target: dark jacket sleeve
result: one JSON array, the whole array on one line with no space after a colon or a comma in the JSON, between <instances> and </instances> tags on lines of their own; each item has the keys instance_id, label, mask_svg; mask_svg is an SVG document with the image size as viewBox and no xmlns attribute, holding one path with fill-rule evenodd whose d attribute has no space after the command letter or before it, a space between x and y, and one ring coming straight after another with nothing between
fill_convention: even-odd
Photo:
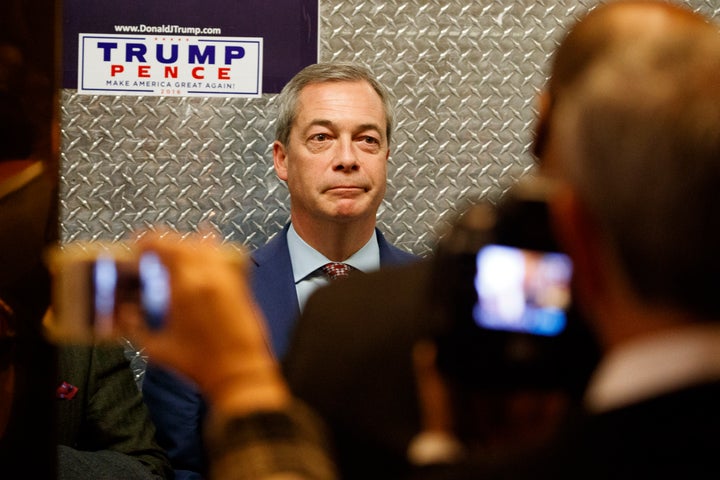
<instances>
[{"instance_id":1,"label":"dark jacket sleeve","mask_svg":"<svg viewBox=\"0 0 720 480\"><path fill-rule=\"evenodd\" d=\"M207 406L198 389L194 384L170 371L150 363L145 373L142 389L145 401L150 411L152 419L157 428L157 439L161 446L167 451L177 480L198 480L206 477L207 463L203 441L202 432Z\"/></svg>"},{"instance_id":2,"label":"dark jacket sleeve","mask_svg":"<svg viewBox=\"0 0 720 480\"><path fill-rule=\"evenodd\" d=\"M59 478L88 479L108 478L145 479L172 478L172 471L166 453L155 440L155 428L152 422L121 345L107 346L66 346L61 348L59 354L58 382L56 393L57 417Z\"/></svg>"}]
</instances>

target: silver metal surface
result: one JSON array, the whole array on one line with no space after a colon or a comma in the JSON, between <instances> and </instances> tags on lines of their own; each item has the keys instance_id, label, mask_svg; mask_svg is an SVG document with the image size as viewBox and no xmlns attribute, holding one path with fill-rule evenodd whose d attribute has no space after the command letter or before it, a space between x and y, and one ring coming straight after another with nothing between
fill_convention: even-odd
<instances>
[{"instance_id":1,"label":"silver metal surface","mask_svg":"<svg viewBox=\"0 0 720 480\"><path fill-rule=\"evenodd\" d=\"M597 2L532 0L436 1L333 0L320 2L320 60L352 60L370 67L393 92L399 110L390 163L388 194L377 219L390 241L423 256L431 252L436 240L466 202L483 198L494 200L534 167L528 151L534 118L536 94L545 81L549 56L567 25ZM274 176L270 146L273 138L275 94L252 100L185 98L88 96L68 90L62 92L61 241L96 239L111 240L126 238L134 230L162 224L185 233L205 224L214 225L227 240L243 243L253 248L263 243L288 220L288 189ZM718 16L720 1L685 1L705 14Z\"/></svg>"}]
</instances>

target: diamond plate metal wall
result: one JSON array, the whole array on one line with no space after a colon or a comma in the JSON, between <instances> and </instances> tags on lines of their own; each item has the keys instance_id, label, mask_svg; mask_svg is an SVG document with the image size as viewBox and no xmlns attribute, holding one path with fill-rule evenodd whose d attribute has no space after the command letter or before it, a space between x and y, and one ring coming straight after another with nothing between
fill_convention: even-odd
<instances>
[{"instance_id":1,"label":"diamond plate metal wall","mask_svg":"<svg viewBox=\"0 0 720 480\"><path fill-rule=\"evenodd\" d=\"M509 0L499 1L409 0L388 2L384 0L320 1L320 60L352 60L369 66L394 93L399 112L390 161L388 193L377 220L391 241L422 256L431 252L437 238L467 202L483 198L494 200L533 168L528 150L535 113L535 97L546 78L548 58L567 25L597 2L584 0ZM288 190L273 174L271 148L274 129L274 94L254 100L142 97L84 96L67 89L62 96L62 147L60 171L61 240L122 239L134 230L161 224L185 233L205 224L214 225L226 239L254 247L261 245L288 220ZM716 18L720 9L717 0L683 2Z\"/></svg>"}]
</instances>

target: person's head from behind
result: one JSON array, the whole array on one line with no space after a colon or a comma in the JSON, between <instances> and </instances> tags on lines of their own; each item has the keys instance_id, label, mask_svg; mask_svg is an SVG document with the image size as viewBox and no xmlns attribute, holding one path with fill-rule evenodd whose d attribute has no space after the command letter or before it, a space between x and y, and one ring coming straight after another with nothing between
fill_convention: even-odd
<instances>
[{"instance_id":1,"label":"person's head from behind","mask_svg":"<svg viewBox=\"0 0 720 480\"><path fill-rule=\"evenodd\" d=\"M393 110L388 92L367 69L356 65L340 63L321 63L308 66L291 79L276 100L279 108L273 152L275 169L279 178L288 184L291 201L291 213L293 222L301 222L308 218L341 222L349 222L360 219L374 225L375 215L386 191L386 175L393 116Z\"/></svg>"},{"instance_id":2,"label":"person's head from behind","mask_svg":"<svg viewBox=\"0 0 720 480\"><path fill-rule=\"evenodd\" d=\"M720 206L717 191L720 180L720 31L697 14L663 3L634 1L599 6L571 30L556 52L535 146L541 173L551 184L550 213L560 242L573 259L579 304L605 351L632 337L679 324L689 318L719 318L720 312L711 275L720 268L716 251L720 238L716 211ZM491 441L508 434L512 442L499 444L506 449L530 440L546 441L565 412L562 398L549 389L516 397L499 392L498 410L493 411L492 428L481 429L472 409L487 413L492 397L473 397L471 388L443 372L453 395L467 402L451 410L461 416L471 435L488 433ZM516 415L531 406L546 413L531 420ZM420 367L419 385L433 387L433 382L424 381ZM424 410L437 405L423 399ZM577 355L565 359L577 362Z\"/></svg>"},{"instance_id":3,"label":"person's head from behind","mask_svg":"<svg viewBox=\"0 0 720 480\"><path fill-rule=\"evenodd\" d=\"M564 194L555 211L559 234L576 261L585 306L596 312L600 307L606 315L614 308L616 314L632 304L637 314L663 311L668 323L690 312L700 318L718 318L720 311L709 276L720 267L716 251L720 236L715 210L720 207L717 186L720 182L720 35L718 28L692 12L666 3L633 1L600 6L572 29L556 54L549 88L550 96L543 140L536 145L542 171L558 180ZM634 319L622 326L624 338L649 329Z\"/></svg>"}]
</instances>

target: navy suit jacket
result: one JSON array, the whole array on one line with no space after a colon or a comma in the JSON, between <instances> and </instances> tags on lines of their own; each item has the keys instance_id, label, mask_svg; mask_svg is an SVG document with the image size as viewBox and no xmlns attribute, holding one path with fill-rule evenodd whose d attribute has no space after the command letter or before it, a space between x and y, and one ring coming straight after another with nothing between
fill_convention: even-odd
<instances>
[{"instance_id":1,"label":"navy suit jacket","mask_svg":"<svg viewBox=\"0 0 720 480\"><path fill-rule=\"evenodd\" d=\"M198 479L207 477L207 463L202 442L203 423L207 408L200 392L194 384L175 374L149 363L143 383L143 392L157 430L158 442L166 449L175 469L176 479ZM276 354L281 359L287 348L300 312L287 241L288 224L266 244L252 253L253 265L251 273L251 285L255 298L267 320L271 343ZM381 267L404 264L419 260L418 256L404 251L390 244L377 229Z\"/></svg>"},{"instance_id":2,"label":"navy suit jacket","mask_svg":"<svg viewBox=\"0 0 720 480\"><path fill-rule=\"evenodd\" d=\"M278 358L283 358L290 342L293 330L300 313L288 245L287 236L289 224L287 224L282 231L277 234L267 243L253 252L252 257L254 265L251 275L251 285L254 296L267 320L272 347ZM376 229L377 239L379 245L380 263L382 267L404 264L420 259L415 255L404 251L390 244L384 237L380 231Z\"/></svg>"}]
</instances>

